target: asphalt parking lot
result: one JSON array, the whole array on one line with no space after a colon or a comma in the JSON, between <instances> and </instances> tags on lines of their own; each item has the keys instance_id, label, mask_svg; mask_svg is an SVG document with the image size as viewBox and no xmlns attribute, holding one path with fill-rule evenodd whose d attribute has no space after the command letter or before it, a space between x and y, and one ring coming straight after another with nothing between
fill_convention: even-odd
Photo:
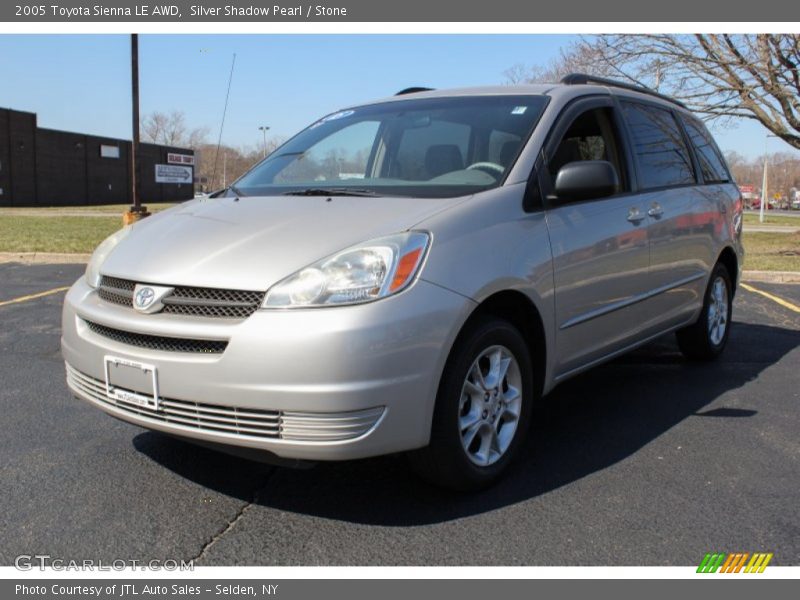
<instances>
[{"instance_id":1,"label":"asphalt parking lot","mask_svg":"<svg viewBox=\"0 0 800 600\"><path fill-rule=\"evenodd\" d=\"M59 349L61 292L7 305L2 302L72 283L84 266L0 264L0 457L0 564L10 565L19 554L45 554L66 559L196 559L196 565L696 565L707 551L774 552L773 565L800 565L800 314L744 288L736 297L731 341L721 361L707 366L685 363L670 336L566 383L553 392L521 458L500 485L478 494L456 496L418 482L399 456L319 466L309 470L278 469L222 455L117 421L69 396ZM800 306L800 286L759 284L755 287Z\"/></svg>"}]
</instances>

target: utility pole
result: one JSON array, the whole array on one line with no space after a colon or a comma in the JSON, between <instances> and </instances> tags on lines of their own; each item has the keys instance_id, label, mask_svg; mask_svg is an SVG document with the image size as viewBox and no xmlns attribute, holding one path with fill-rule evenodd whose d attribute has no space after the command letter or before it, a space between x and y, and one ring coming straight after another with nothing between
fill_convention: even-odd
<instances>
[{"instance_id":1,"label":"utility pole","mask_svg":"<svg viewBox=\"0 0 800 600\"><path fill-rule=\"evenodd\" d=\"M130 161L131 173L131 192L132 204L129 211L123 215L123 224L128 225L148 215L145 207L141 205L140 190L140 179L138 159L140 140L139 86L138 49L138 34L131 34L131 78L132 100L132 140Z\"/></svg>"},{"instance_id":2,"label":"utility pole","mask_svg":"<svg viewBox=\"0 0 800 600\"><path fill-rule=\"evenodd\" d=\"M267 153L266 134L266 132L271 128L268 126L261 126L258 128L261 132L262 130L263 138L263 158L265 158Z\"/></svg>"},{"instance_id":3,"label":"utility pole","mask_svg":"<svg viewBox=\"0 0 800 600\"><path fill-rule=\"evenodd\" d=\"M768 142L770 138L779 136L771 134L767 134L765 138L765 147L764 164L762 186L761 200L759 214L759 222L763 224L765 217L765 205L768 201Z\"/></svg>"}]
</instances>

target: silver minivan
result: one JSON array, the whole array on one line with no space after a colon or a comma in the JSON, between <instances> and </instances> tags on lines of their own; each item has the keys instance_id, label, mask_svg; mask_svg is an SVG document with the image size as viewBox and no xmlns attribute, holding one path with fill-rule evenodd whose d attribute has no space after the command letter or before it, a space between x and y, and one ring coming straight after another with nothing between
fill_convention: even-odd
<instances>
[{"instance_id":1,"label":"silver minivan","mask_svg":"<svg viewBox=\"0 0 800 600\"><path fill-rule=\"evenodd\" d=\"M200 443L282 464L353 459L405 451L420 474L440 485L458 489L478 489L497 478L519 450L538 401L563 380L670 332L674 332L687 359L711 360L721 353L728 339L733 298L743 258L741 196L718 149L703 123L678 103L645 89L576 74L557 84L434 91L415 88L384 100L340 110L317 121L273 152L222 193L181 204L117 232L101 244L64 301L62 349L71 392L119 419Z\"/></svg>"}]
</instances>

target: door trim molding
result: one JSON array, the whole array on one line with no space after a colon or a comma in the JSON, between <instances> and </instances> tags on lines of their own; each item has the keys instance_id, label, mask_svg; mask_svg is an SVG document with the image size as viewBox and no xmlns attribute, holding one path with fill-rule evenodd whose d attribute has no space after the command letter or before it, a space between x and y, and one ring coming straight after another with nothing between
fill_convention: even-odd
<instances>
[{"instance_id":1,"label":"door trim molding","mask_svg":"<svg viewBox=\"0 0 800 600\"><path fill-rule=\"evenodd\" d=\"M581 314L566 321L559 328L559 330L565 330L575 326L646 300L663 293L703 278L707 275L703 271L696 274L670 283L651 290L645 293L620 300L594 310Z\"/></svg>"}]
</instances>

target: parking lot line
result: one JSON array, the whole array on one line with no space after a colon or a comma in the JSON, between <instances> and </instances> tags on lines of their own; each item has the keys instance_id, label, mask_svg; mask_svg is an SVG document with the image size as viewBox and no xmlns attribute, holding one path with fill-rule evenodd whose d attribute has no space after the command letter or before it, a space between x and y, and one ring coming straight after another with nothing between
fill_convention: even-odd
<instances>
[{"instance_id":1,"label":"parking lot line","mask_svg":"<svg viewBox=\"0 0 800 600\"><path fill-rule=\"evenodd\" d=\"M788 301L764 291L753 287L747 284L741 282L741 287L751 292L759 294L794 312L800 313L800 307Z\"/></svg>"},{"instance_id":2,"label":"parking lot line","mask_svg":"<svg viewBox=\"0 0 800 600\"><path fill-rule=\"evenodd\" d=\"M65 286L41 292L4 301L0 301L0 307L12 304L20 303L39 298L51 295L62 292L68 290L70 286Z\"/></svg>"}]
</instances>

